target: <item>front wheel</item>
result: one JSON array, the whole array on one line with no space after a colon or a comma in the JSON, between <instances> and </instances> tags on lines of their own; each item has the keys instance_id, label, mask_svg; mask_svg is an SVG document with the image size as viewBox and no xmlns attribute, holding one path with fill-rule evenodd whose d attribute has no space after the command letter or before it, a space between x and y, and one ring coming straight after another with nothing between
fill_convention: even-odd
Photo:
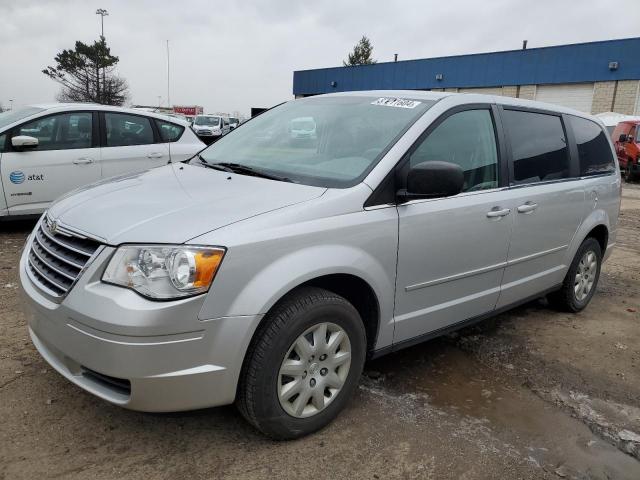
<instances>
[{"instance_id":1,"label":"front wheel","mask_svg":"<svg viewBox=\"0 0 640 480\"><path fill-rule=\"evenodd\" d=\"M561 289L549 295L548 299L551 304L562 310L572 312L576 312L580 311L586 307L593 296L595 292L601 269L602 255L602 251L598 241L590 237L583 242L577 252L563 282Z\"/></svg>"},{"instance_id":2,"label":"front wheel","mask_svg":"<svg viewBox=\"0 0 640 480\"><path fill-rule=\"evenodd\" d=\"M237 405L244 417L258 429L272 438L281 439L291 439L303 436L322 428L335 418L346 404L356 387L363 368L366 352L366 335L363 323L356 309L344 298L326 290L313 287L306 287L298 290L282 301L270 312L255 335L245 360L239 386Z\"/></svg>"}]
</instances>

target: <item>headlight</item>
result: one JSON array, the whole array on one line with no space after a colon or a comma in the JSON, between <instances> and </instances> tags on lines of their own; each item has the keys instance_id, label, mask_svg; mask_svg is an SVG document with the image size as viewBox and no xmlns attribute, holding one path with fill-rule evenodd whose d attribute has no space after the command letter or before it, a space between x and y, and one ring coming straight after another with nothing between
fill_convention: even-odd
<instances>
[{"instance_id":1,"label":"headlight","mask_svg":"<svg viewBox=\"0 0 640 480\"><path fill-rule=\"evenodd\" d=\"M126 245L118 248L112 257L102 277L104 282L132 289L142 295L154 299L172 299L190 296L205 292L209 289L225 253L223 248L162 245Z\"/></svg>"}]
</instances>

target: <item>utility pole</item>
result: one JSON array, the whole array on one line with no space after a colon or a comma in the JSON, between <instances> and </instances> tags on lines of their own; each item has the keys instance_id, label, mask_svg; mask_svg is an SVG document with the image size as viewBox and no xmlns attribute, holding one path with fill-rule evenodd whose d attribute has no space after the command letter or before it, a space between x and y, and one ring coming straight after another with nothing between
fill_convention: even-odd
<instances>
[{"instance_id":1,"label":"utility pole","mask_svg":"<svg viewBox=\"0 0 640 480\"><path fill-rule=\"evenodd\" d=\"M105 47L104 26L104 17L109 15L108 10L100 8L96 10L96 14L101 16L101 38L102 46ZM106 84L105 73L105 68L103 65L102 72L102 76L103 98L105 91ZM97 81L98 85L97 92L99 101L99 70L98 75Z\"/></svg>"}]
</instances>

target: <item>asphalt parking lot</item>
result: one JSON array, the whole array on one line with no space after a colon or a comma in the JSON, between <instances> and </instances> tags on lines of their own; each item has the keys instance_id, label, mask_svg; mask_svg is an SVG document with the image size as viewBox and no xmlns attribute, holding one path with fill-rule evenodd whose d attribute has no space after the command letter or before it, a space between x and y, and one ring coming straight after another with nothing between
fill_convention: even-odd
<instances>
[{"instance_id":1,"label":"asphalt parking lot","mask_svg":"<svg viewBox=\"0 0 640 480\"><path fill-rule=\"evenodd\" d=\"M41 359L30 342L20 304L17 266L19 254L33 223L0 224L0 479L60 478L108 479L113 478L343 478L559 478L640 479L640 184L624 187L618 247L603 269L596 296L584 313L572 315L549 310L543 301L534 302L456 334L407 349L368 363L358 392L348 408L328 428L312 436L293 442L272 442L250 428L232 406L175 414L148 414L126 411L93 397L63 379Z\"/></svg>"}]
</instances>

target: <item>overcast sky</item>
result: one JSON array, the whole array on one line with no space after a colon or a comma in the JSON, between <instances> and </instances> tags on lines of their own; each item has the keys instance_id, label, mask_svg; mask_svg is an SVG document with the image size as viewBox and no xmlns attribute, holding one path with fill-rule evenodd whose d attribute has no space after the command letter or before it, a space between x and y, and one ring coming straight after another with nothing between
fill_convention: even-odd
<instances>
[{"instance_id":1,"label":"overcast sky","mask_svg":"<svg viewBox=\"0 0 640 480\"><path fill-rule=\"evenodd\" d=\"M170 41L171 63L171 104L203 105L206 111L242 112L247 115L251 106L268 107L292 97L293 70L338 66L363 33L370 37L377 61L390 61L397 52L401 60L521 48L522 39L529 39L529 48L561 44L640 36L638 0L428 0L354 0L300 1L296 0L192 1L138 0L134 1L0 0L0 102L6 105L14 98L14 105L54 101L59 86L40 72L61 49L73 47L75 40L91 42L99 36L100 22L95 9L104 8L110 12L105 19L105 35L113 53L121 58L117 71L129 81L132 103L157 105L159 95L164 106L167 102L166 65L166 39Z\"/></svg>"}]
</instances>

